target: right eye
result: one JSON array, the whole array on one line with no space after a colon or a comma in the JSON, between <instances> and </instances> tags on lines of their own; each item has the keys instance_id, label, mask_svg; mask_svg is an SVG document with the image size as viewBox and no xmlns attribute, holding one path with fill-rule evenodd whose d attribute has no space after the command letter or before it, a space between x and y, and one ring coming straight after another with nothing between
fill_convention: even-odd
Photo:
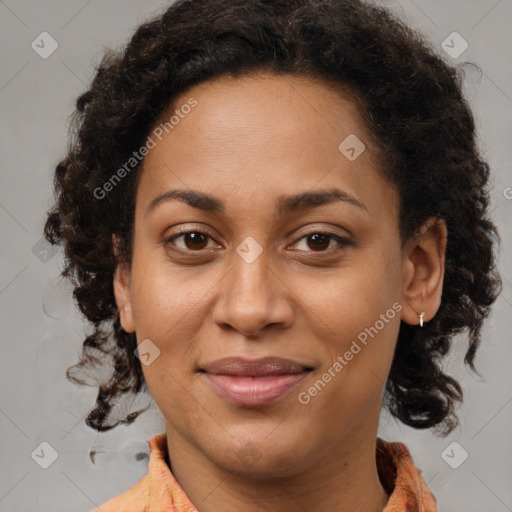
<instances>
[{"instance_id":1,"label":"right eye","mask_svg":"<svg viewBox=\"0 0 512 512\"><path fill-rule=\"evenodd\" d=\"M197 230L187 230L167 237L164 241L165 245L171 244L171 250L183 253L192 252L199 252L202 250L207 249L208 239L213 240L213 237L207 233ZM177 244L176 241L182 239L182 244Z\"/></svg>"}]
</instances>

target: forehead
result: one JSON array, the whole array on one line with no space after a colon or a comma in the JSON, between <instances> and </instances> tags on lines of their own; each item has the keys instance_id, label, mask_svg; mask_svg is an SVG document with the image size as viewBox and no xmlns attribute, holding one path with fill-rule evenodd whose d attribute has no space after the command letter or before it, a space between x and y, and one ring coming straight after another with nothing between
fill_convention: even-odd
<instances>
[{"instance_id":1,"label":"forehead","mask_svg":"<svg viewBox=\"0 0 512 512\"><path fill-rule=\"evenodd\" d=\"M380 173L377 152L369 137L357 104L350 96L318 80L290 75L277 75L260 73L237 78L222 77L194 86L174 100L154 128L159 129L160 137L154 137L156 144L145 157L137 194L138 207L146 209L154 198L170 189L187 189L202 190L225 198L226 210L230 208L230 201L239 200L238 206L266 208L285 192L290 193L316 189L341 188L349 194L368 200L380 191L375 188L386 185ZM173 123L168 122L173 117Z\"/></svg>"}]
</instances>

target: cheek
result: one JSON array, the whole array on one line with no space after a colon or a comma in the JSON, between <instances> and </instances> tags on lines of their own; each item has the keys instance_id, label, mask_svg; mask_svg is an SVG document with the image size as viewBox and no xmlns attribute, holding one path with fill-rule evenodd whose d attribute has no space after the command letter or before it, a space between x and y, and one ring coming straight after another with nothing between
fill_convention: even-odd
<instances>
[{"instance_id":1,"label":"cheek","mask_svg":"<svg viewBox=\"0 0 512 512\"><path fill-rule=\"evenodd\" d=\"M202 315L199 310L204 292L188 279L184 279L179 272L162 271L162 265L134 266L134 274L132 295L137 338L140 353L141 343L149 343L144 340L150 340L153 345L149 345L158 354L150 365L141 365L144 377L152 396L166 418L172 418L175 411L189 410L189 414L194 414L194 401L190 399L188 389L193 364L196 359L194 341L197 337L198 315Z\"/></svg>"},{"instance_id":2,"label":"cheek","mask_svg":"<svg viewBox=\"0 0 512 512\"><path fill-rule=\"evenodd\" d=\"M337 349L341 349L346 342L355 337L366 328L374 325L386 311L390 309L400 296L399 291L399 264L396 259L389 258L385 261L378 255L378 251L367 251L364 255L360 253L344 266L331 275L309 284L309 288L303 287L299 292L304 303L312 314L311 319L317 318L316 323L320 325L324 324L327 337L338 339L340 343L334 343ZM396 323L395 310L391 310L387 316Z\"/></svg>"},{"instance_id":3,"label":"cheek","mask_svg":"<svg viewBox=\"0 0 512 512\"><path fill-rule=\"evenodd\" d=\"M318 338L327 349L332 362L337 361L341 356L345 372L352 374L352 378L359 380L363 374L367 376L369 371L373 371L377 375L385 377L394 349L400 323L400 311L402 307L398 301L393 301L386 295L379 295L379 289L374 287L368 293L354 292L340 295L324 302L318 313L323 322L317 322L318 328ZM327 335L320 335L328 329Z\"/></svg>"},{"instance_id":4,"label":"cheek","mask_svg":"<svg viewBox=\"0 0 512 512\"><path fill-rule=\"evenodd\" d=\"M149 265L133 265L132 284L132 301L139 354L148 348L151 355L151 364L142 364L142 370L149 389L159 407L163 401L176 405L183 394L185 383L190 377L191 366L194 362L193 343L195 329L192 324L196 321L198 303L203 295L183 279L161 272L160 267ZM140 361L144 363L143 356Z\"/></svg>"},{"instance_id":5,"label":"cheek","mask_svg":"<svg viewBox=\"0 0 512 512\"><path fill-rule=\"evenodd\" d=\"M197 277L193 277L193 268L186 272L172 267L169 263L153 256L134 260L132 272L132 287L131 291L135 322L138 335L155 338L162 341L173 335L173 331L182 330L190 319L190 313L204 298L205 292L208 288L207 284L201 282Z\"/></svg>"},{"instance_id":6,"label":"cheek","mask_svg":"<svg viewBox=\"0 0 512 512\"><path fill-rule=\"evenodd\" d=\"M343 403L350 402L355 407L380 392L386 381L393 355L400 325L400 312L402 308L399 291L400 260L392 254L382 257L383 251L366 251L366 256L359 258L340 272L336 279L327 280L322 288L317 288L311 296L315 308L312 315L317 326L317 337L328 352L329 358L323 371L331 372L324 377L329 383L330 391L324 395L327 400L338 400ZM327 398L330 393L334 394Z\"/></svg>"}]
</instances>

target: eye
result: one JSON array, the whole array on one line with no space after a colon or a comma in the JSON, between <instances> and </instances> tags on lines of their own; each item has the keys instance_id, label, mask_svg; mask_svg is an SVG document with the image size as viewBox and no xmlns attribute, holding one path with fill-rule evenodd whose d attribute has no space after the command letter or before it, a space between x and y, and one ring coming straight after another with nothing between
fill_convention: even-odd
<instances>
[{"instance_id":1,"label":"eye","mask_svg":"<svg viewBox=\"0 0 512 512\"><path fill-rule=\"evenodd\" d=\"M331 252L332 249L339 250L344 247L352 244L349 240L333 233L323 232L312 232L299 238L295 244L297 244L302 241L305 241L306 251L315 252Z\"/></svg>"},{"instance_id":2,"label":"eye","mask_svg":"<svg viewBox=\"0 0 512 512\"><path fill-rule=\"evenodd\" d=\"M163 241L167 244L171 244L177 246L177 250L181 252L198 252L206 248L207 248L208 240L213 240L213 238L207 233L197 230L189 230L167 238ZM183 246L174 242L182 238Z\"/></svg>"}]
</instances>

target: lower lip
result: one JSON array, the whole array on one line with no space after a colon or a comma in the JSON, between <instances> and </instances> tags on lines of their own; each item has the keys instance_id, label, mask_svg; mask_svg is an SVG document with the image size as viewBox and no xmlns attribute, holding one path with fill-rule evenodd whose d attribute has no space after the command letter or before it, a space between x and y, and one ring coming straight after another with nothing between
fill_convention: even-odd
<instances>
[{"instance_id":1,"label":"lower lip","mask_svg":"<svg viewBox=\"0 0 512 512\"><path fill-rule=\"evenodd\" d=\"M256 377L250 377L205 373L203 374L217 392L224 398L239 406L257 406L273 402L283 397L298 385L307 374L307 371L295 374L275 375Z\"/></svg>"}]
</instances>

